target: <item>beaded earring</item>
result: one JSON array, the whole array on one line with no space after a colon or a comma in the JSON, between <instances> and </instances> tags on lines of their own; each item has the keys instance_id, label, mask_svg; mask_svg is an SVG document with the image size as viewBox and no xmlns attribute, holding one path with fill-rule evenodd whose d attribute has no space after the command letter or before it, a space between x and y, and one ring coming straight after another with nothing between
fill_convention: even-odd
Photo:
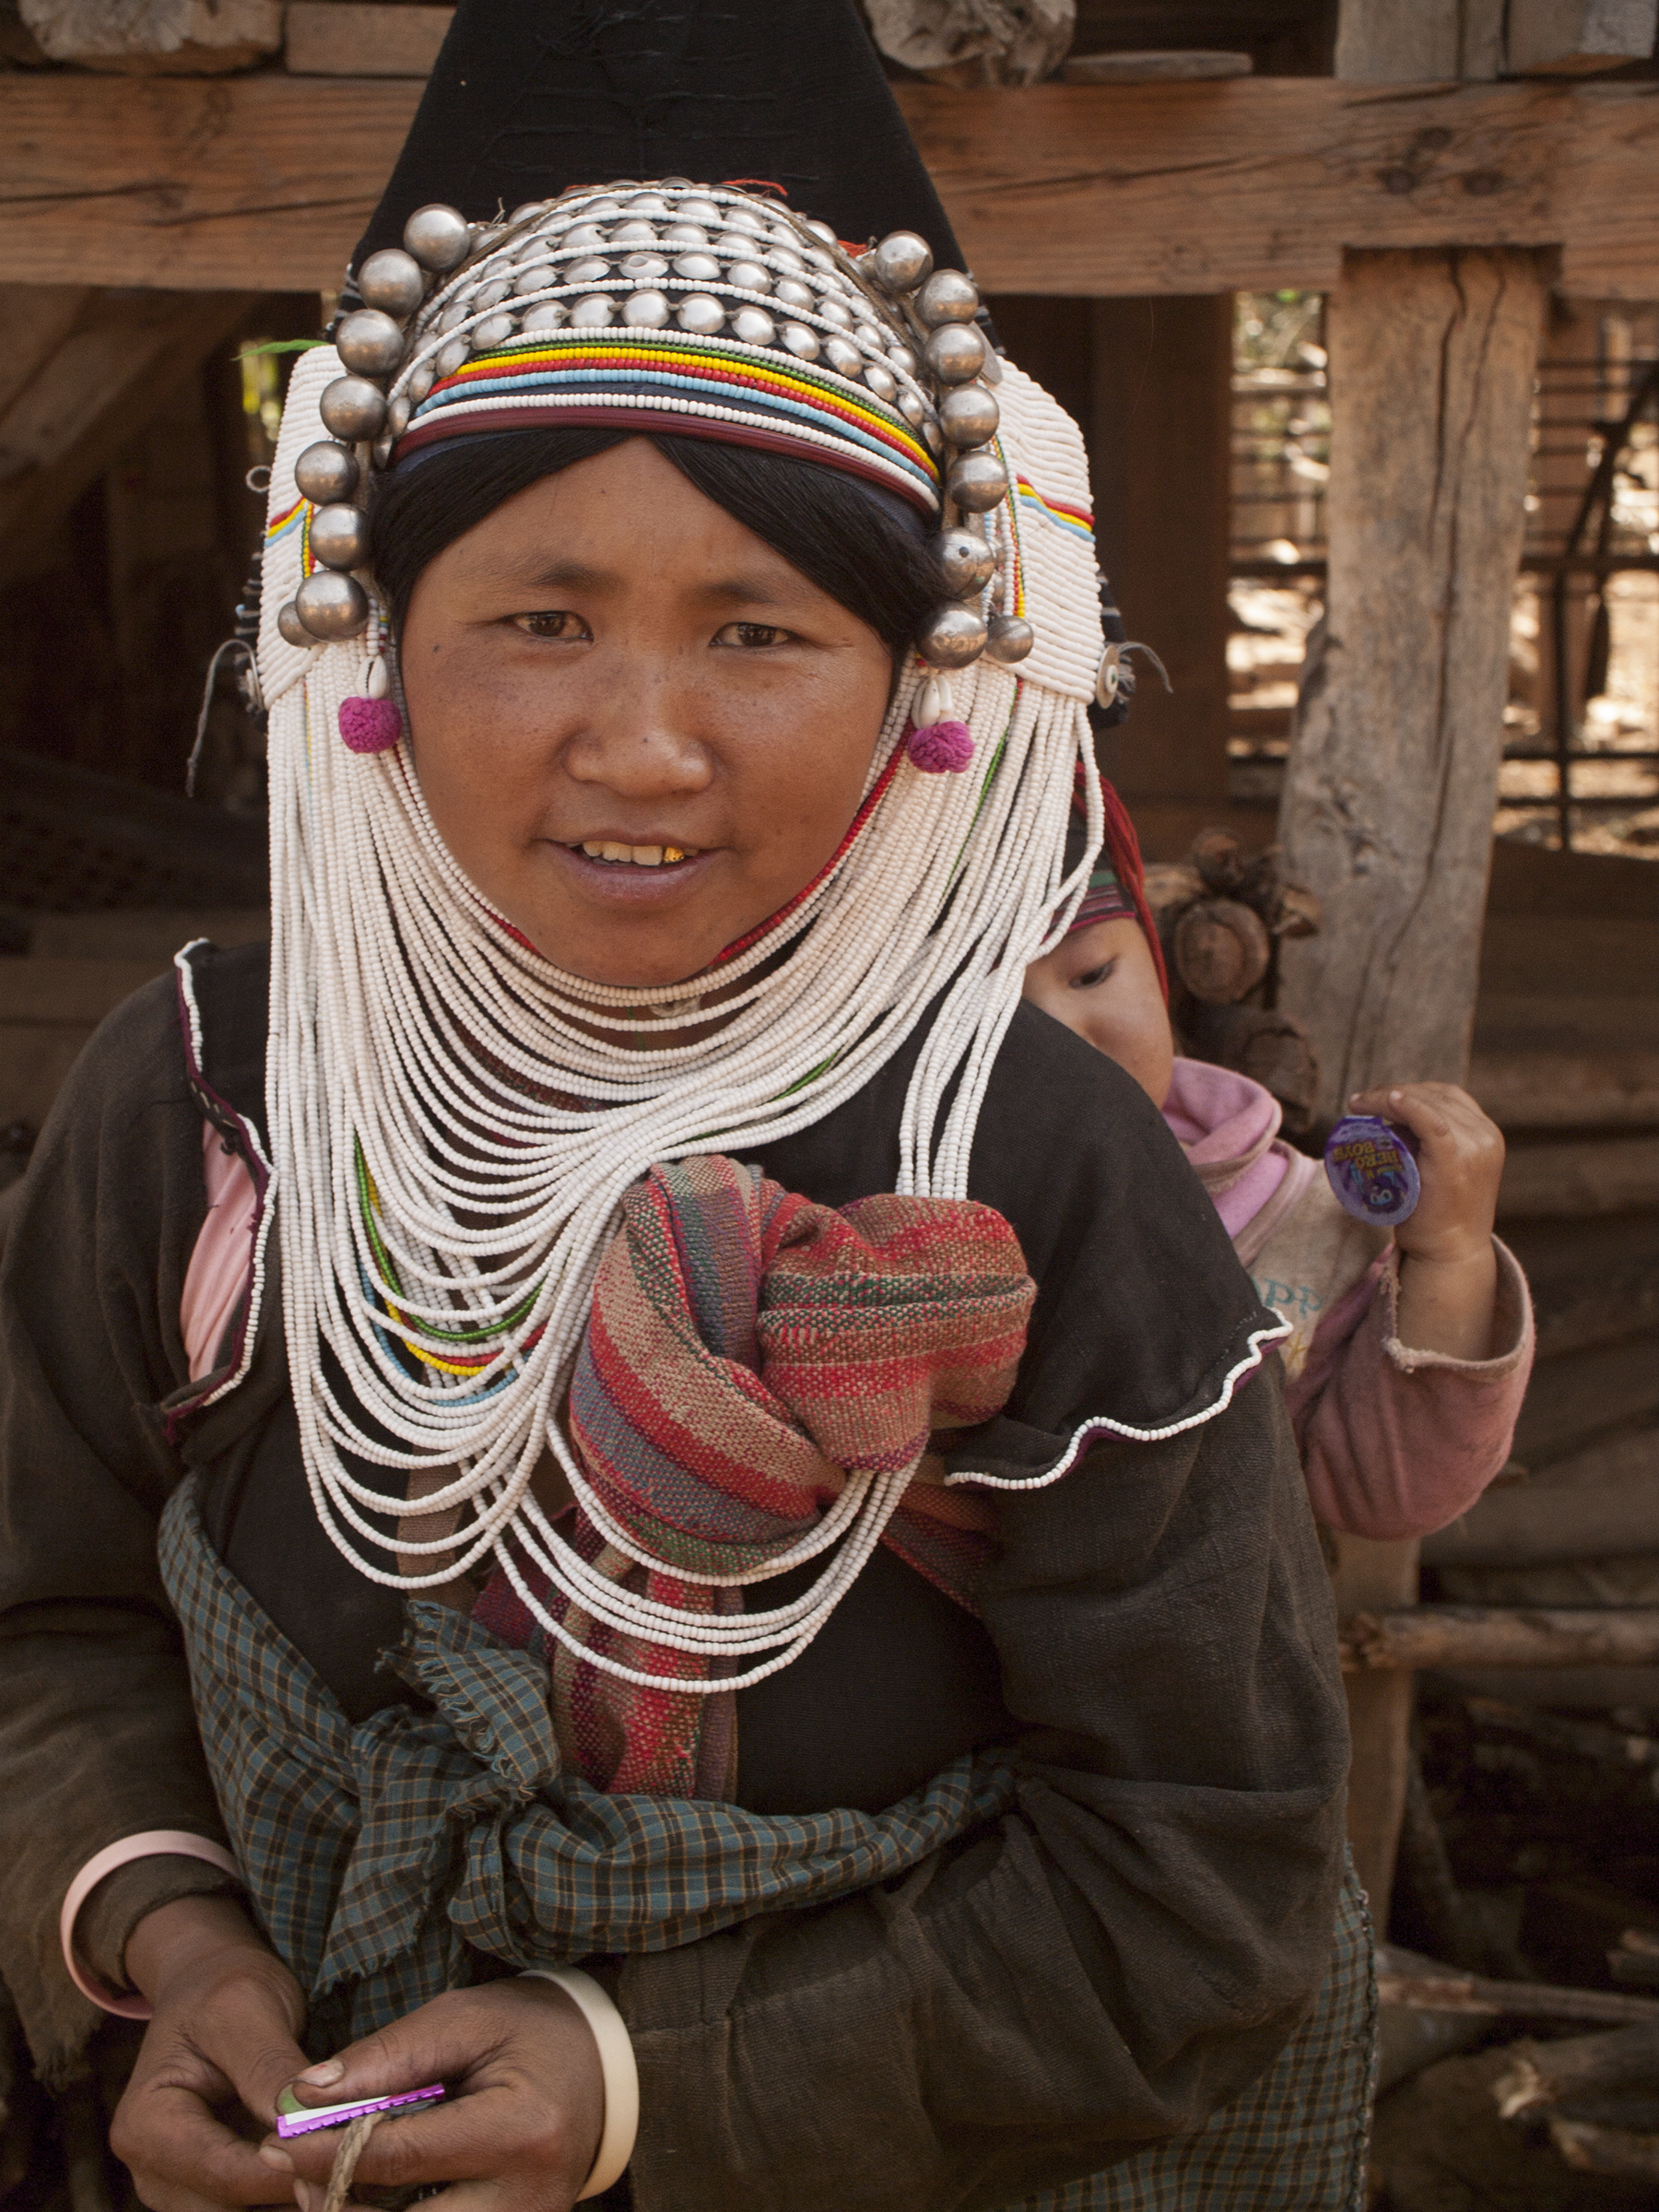
<instances>
[{"instance_id":1,"label":"beaded earring","mask_svg":"<svg viewBox=\"0 0 1659 2212\"><path fill-rule=\"evenodd\" d=\"M364 695L347 697L340 705L338 718L340 735L347 748L356 754L371 755L394 747L403 736L403 719L396 702L390 695L391 688L386 662L377 636L364 672Z\"/></svg>"}]
</instances>

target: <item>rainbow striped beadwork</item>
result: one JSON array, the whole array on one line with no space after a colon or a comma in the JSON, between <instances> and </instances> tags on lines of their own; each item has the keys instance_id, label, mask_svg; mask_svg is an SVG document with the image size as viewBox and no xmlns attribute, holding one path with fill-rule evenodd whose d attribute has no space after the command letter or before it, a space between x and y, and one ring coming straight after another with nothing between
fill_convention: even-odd
<instances>
[{"instance_id":1,"label":"rainbow striped beadwork","mask_svg":"<svg viewBox=\"0 0 1659 2212\"><path fill-rule=\"evenodd\" d=\"M664 417L695 418L701 434L717 436L724 422L744 444L766 443L846 469L900 493L931 515L939 506L939 471L925 445L896 409L828 368L782 360L776 352L736 340L641 330L598 334L572 331L510 341L440 380L415 410L394 453L394 462L436 440L463 433L566 422L627 423L633 416L641 429L671 429Z\"/></svg>"}]
</instances>

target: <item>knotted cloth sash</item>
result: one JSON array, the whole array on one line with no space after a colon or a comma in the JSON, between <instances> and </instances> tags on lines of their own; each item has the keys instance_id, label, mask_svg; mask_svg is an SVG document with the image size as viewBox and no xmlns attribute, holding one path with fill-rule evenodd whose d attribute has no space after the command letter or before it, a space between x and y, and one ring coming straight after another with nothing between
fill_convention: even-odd
<instances>
[{"instance_id":1,"label":"knotted cloth sash","mask_svg":"<svg viewBox=\"0 0 1659 2212\"><path fill-rule=\"evenodd\" d=\"M764 1912L810 1907L899 1877L932 1854L1015 1808L1018 1789L1005 1747L963 1757L887 1812L760 1818L731 1805L602 1793L568 1770L553 1735L544 1666L527 1653L507 1651L468 1616L430 1600L410 1599L406 1643L389 1661L421 1702L393 1701L355 1725L301 1653L281 1635L213 1550L201 1522L198 1476L176 1488L160 1519L159 1564L183 1635L199 1732L229 1836L260 1925L312 2001L306 2047L319 2058L442 1994L502 1971L576 1962L596 1952L640 1953L673 1948Z\"/></svg>"},{"instance_id":2,"label":"knotted cloth sash","mask_svg":"<svg viewBox=\"0 0 1659 2212\"><path fill-rule=\"evenodd\" d=\"M1012 1228L994 1209L973 1202L879 1194L838 1210L818 1205L722 1156L702 1156L654 1168L623 1197L623 1224L602 1260L569 1403L570 1435L602 1509L655 1567L640 1567L578 1507L569 1541L601 1574L645 1598L699 1614L741 1610L738 1592L689 1578L762 1570L806 1539L848 1483L915 1471L933 1431L975 1425L1000 1412L1014 1380L1035 1290ZM500 1570L480 1596L473 1618L502 1641L540 1654L551 1666L555 1727L568 1760L602 1790L729 1798L735 1783L734 1698L623 1682L549 1636ZM912 1479L883 1537L901 1557L965 1607L987 1549L988 1507L966 1492ZM594 1620L523 1556L516 1563L535 1596L579 1646L666 1681L717 1677L727 1663L659 1644Z\"/></svg>"}]
</instances>

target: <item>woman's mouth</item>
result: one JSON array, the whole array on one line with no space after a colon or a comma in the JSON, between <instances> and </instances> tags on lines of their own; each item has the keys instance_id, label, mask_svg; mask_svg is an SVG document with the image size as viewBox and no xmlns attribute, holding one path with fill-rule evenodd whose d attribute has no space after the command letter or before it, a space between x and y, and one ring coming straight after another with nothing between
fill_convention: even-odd
<instances>
[{"instance_id":1,"label":"woman's mouth","mask_svg":"<svg viewBox=\"0 0 1659 2212\"><path fill-rule=\"evenodd\" d=\"M628 844L612 841L583 841L576 849L587 859L612 865L653 868L676 866L700 856L696 849L675 844Z\"/></svg>"}]
</instances>

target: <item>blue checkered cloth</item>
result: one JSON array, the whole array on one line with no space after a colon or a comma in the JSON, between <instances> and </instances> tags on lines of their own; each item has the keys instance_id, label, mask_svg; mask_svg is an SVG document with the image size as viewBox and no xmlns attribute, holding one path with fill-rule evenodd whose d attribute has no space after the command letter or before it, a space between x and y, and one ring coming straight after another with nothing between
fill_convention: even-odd
<instances>
[{"instance_id":1,"label":"blue checkered cloth","mask_svg":"<svg viewBox=\"0 0 1659 2212\"><path fill-rule=\"evenodd\" d=\"M891 1880L1015 1805L1014 1777L1004 1755L966 1756L888 1811L766 1818L718 1801L603 1793L561 1767L548 1711L546 1663L503 1645L461 1613L429 1601L410 1602L411 1631L395 1666L434 1710L392 1703L354 1727L325 1684L227 1571L206 1535L194 1477L176 1489L161 1517L159 1555L164 1582L183 1630L200 1735L236 1856L264 1933L312 1997L310 2041L320 2056L489 1972L572 1962L594 1953L667 1950L767 1911L809 1906Z\"/></svg>"},{"instance_id":2,"label":"blue checkered cloth","mask_svg":"<svg viewBox=\"0 0 1659 2212\"><path fill-rule=\"evenodd\" d=\"M1330 1970L1307 2020L1276 2062L1249 2089L1196 2130L1094 2176L1023 2200L1005 2212L1364 2212L1370 2111L1374 2092L1378 2016L1372 1936L1366 1899L1350 1863L1338 1904L1335 1943Z\"/></svg>"}]
</instances>

